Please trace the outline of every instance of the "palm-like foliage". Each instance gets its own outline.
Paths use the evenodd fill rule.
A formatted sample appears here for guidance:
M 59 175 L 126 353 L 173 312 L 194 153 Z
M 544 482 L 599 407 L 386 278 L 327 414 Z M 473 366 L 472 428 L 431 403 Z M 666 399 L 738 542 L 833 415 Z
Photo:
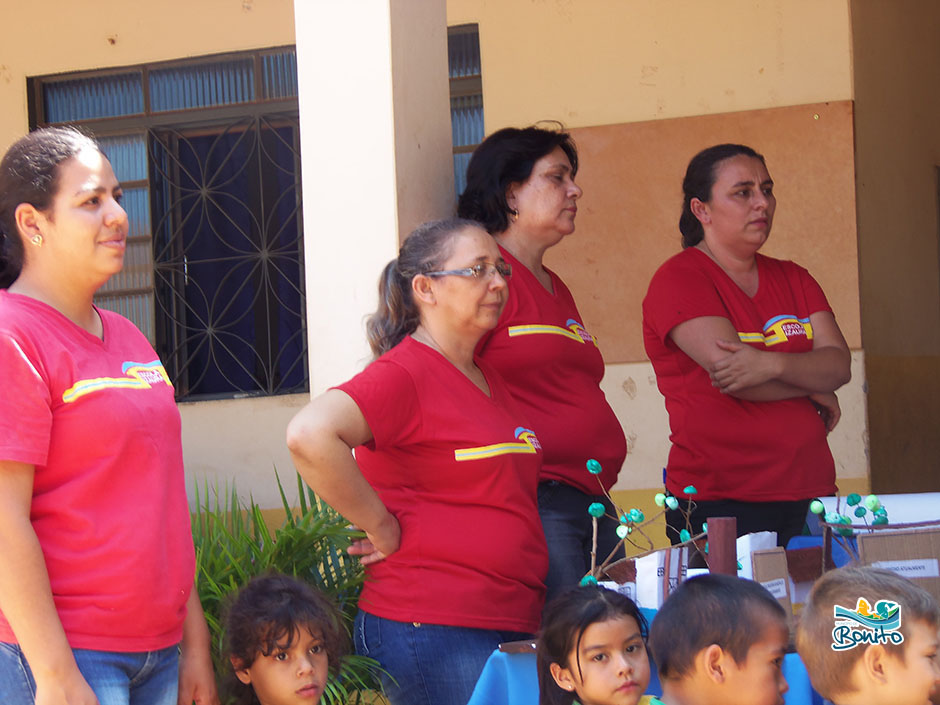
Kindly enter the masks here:
M 282 525 L 272 533 L 259 507 L 250 498 L 247 506 L 241 505 L 233 485 L 230 491 L 210 493 L 207 485 L 202 499 L 197 486 L 196 499 L 197 508 L 192 520 L 193 535 L 196 552 L 196 575 L 197 587 L 212 639 L 212 656 L 219 679 L 230 667 L 223 654 L 223 614 L 231 595 L 252 578 L 272 570 L 303 579 L 334 599 L 347 618 L 347 627 L 351 624 L 364 575 L 361 565 L 347 556 L 346 547 L 362 534 L 349 528 L 346 521 L 305 486 L 298 474 L 299 511 L 295 511 L 288 502 L 279 479 L 277 481 L 286 517 Z M 360 692 L 380 690 L 377 661 L 352 654 L 342 664 L 338 676 L 329 679 L 323 697 L 324 705 L 361 702 Z

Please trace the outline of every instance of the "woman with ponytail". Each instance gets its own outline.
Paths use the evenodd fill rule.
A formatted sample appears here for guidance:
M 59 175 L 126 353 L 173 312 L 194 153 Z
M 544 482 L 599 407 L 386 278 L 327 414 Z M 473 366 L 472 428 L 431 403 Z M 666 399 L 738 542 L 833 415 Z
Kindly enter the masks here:
M 74 705 L 217 703 L 206 624 L 194 585 L 194 555 L 183 473 L 179 415 L 170 381 L 147 339 L 129 320 L 93 305 L 94 293 L 122 268 L 128 228 L 127 214 L 120 205 L 122 190 L 106 157 L 91 138 L 71 128 L 42 128 L 16 141 L 0 162 L 0 468 L 0 691 L 4 705 L 67 702 Z
M 452 220 L 424 224 L 404 241 L 398 258 L 387 265 L 379 281 L 379 308 L 366 325 L 375 359 L 362 373 L 311 401 L 288 425 L 287 441 L 298 470 L 316 493 L 367 534 L 349 550 L 366 564 L 367 579 L 360 598 L 354 636 L 357 652 L 377 659 L 389 675 L 382 680 L 392 705 L 465 705 L 489 654 L 500 642 L 527 637 L 536 631 L 543 602 L 547 554 L 536 506 L 537 479 L 541 460 L 540 444 L 498 374 L 473 353 L 481 337 L 496 325 L 505 303 L 510 270 L 492 238 L 474 221 Z
M 666 470 L 666 488 L 683 501 L 691 498 L 683 489 L 693 484 L 697 491 L 690 519 L 695 534 L 710 516 L 734 516 L 738 534 L 774 530 L 780 547 L 802 532 L 811 498 L 835 492 L 835 466 L 826 438 L 841 416 L 835 391 L 850 379 L 850 352 L 822 289 L 807 270 L 790 261 L 774 259 L 758 253 L 770 235 L 777 203 L 774 187 L 763 156 L 745 145 L 719 144 L 701 151 L 689 162 L 683 184 L 684 199 L 679 223 L 683 250 L 666 261 L 653 276 L 643 303 L 644 339 L 670 419 L 672 445 Z M 666 512 L 672 543 L 677 543 L 688 519 L 679 509 Z

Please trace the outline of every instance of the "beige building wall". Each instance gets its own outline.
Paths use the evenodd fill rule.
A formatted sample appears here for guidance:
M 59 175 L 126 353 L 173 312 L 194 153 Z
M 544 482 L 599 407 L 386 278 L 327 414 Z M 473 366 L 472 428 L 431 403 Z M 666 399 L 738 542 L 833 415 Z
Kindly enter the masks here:
M 166 0 L 157 4 L 104 0 L 91 4 L 61 0 L 36 0 L 32 2 L 3 1 L 0 13 L 5 31 L 0 55 L 0 152 L 28 129 L 26 82 L 28 76 L 94 69 L 289 44 L 294 44 L 294 8 L 291 0 Z M 297 495 L 293 471 L 284 440 L 284 430 L 290 417 L 307 399 L 307 394 L 265 398 L 179 404 L 183 421 L 184 456 L 190 497 L 196 482 L 223 487 L 234 479 L 242 496 L 250 493 L 264 506 L 281 506 L 273 473 L 276 466 L 291 496 Z
M 851 49 L 848 0 L 560 0 L 447 0 L 447 24 L 479 23 L 487 134 L 506 125 L 527 125 L 543 119 L 560 120 L 570 128 L 851 99 Z
M 848 0 L 774 0 L 770 2 L 677 0 L 593 0 L 586 2 L 551 0 L 535 4 L 515 1 L 448 0 L 448 24 L 478 23 L 480 35 L 486 133 L 509 125 L 522 126 L 542 120 L 558 120 L 574 130 L 596 126 L 732 113 L 739 114 L 770 108 L 850 101 L 853 97 L 851 32 Z M 609 361 L 603 387 L 625 430 L 630 450 L 615 489 L 625 504 L 649 507 L 652 493 L 662 486 L 662 469 L 669 453 L 668 421 L 651 366 L 642 352 L 641 331 L 632 314 L 627 314 L 635 340 L 621 349 L 639 350 Z M 865 364 L 859 333 L 857 279 L 853 268 L 844 277 L 822 282 L 839 305 L 835 315 L 843 321 L 853 352 L 853 381 L 839 392 L 844 418 L 830 439 L 842 492 L 868 488 Z M 622 171 L 658 171 L 663 160 L 679 163 L 667 190 L 657 179 L 653 193 L 623 195 L 622 202 L 643 202 L 639 207 L 662 216 L 642 237 L 616 246 L 631 255 L 622 262 L 631 275 L 637 270 L 632 260 L 652 260 L 653 241 L 663 233 L 676 233 L 684 165 L 695 151 L 666 155 L 672 144 L 660 144 L 663 155 L 655 161 L 629 165 L 630 155 L 610 154 Z M 589 327 L 600 325 L 585 313 L 594 300 L 617 296 L 618 281 L 596 276 L 598 253 L 578 239 L 596 237 L 599 229 L 580 230 L 547 258 L 569 281 L 594 282 L 593 287 L 572 287 Z M 802 226 L 798 202 L 782 205 L 771 249 L 805 263 L 800 251 L 789 252 L 785 219 Z M 582 200 L 582 226 L 620 217 L 594 212 L 587 189 Z M 848 162 L 831 166 L 841 182 L 852 183 L 853 165 Z M 627 306 L 638 309 L 646 281 L 619 284 L 639 289 Z M 798 157 L 786 155 L 787 177 L 799 179 Z M 854 263 L 854 237 L 844 239 L 852 251 L 838 254 Z M 851 155 L 851 117 L 842 138 Z M 604 315 L 603 326 L 615 325 L 614 313 Z M 847 228 L 854 229 L 854 214 L 849 209 Z M 785 191 L 788 184 L 778 176 L 778 185 Z M 591 166 L 581 166 L 587 180 Z M 761 150 L 759 135 L 752 145 Z
M 870 407 L 872 486 L 875 491 L 923 491 L 940 489 L 940 249 L 938 202 L 940 188 L 940 98 L 937 78 L 940 68 L 940 4 L 932 0 L 852 0 L 856 144 L 858 230 L 860 255 L 862 334 L 867 358 Z
M 519 0 L 446 0 L 447 24 L 479 23 L 487 131 L 554 118 L 574 128 L 852 100 L 852 34 L 848 0 L 774 0 L 757 4 L 749 0 L 544 0 L 536 4 Z M 27 4 L 6 3 L 3 13 L 5 27 L 31 27 L 38 13 L 56 19 L 43 27 L 42 51 L 37 51 L 33 32 L 9 32 L 0 51 L 0 145 L 3 149 L 27 127 L 26 76 L 97 68 L 294 43 L 294 3 L 289 0 L 169 0 L 156 6 L 101 0 L 94 13 L 65 0 L 40 0 Z M 265 474 L 275 466 L 293 480 L 282 436 L 285 422 L 306 399 L 306 396 L 182 404 L 187 471 L 202 482 L 238 478 L 239 487 L 267 505 L 279 503 Z M 658 486 L 668 447 L 666 416 L 647 360 L 636 358 L 610 363 L 604 386 L 632 444 L 618 490 L 647 493 Z M 871 364 L 857 340 L 853 346 L 853 382 L 840 393 L 845 415 L 831 442 L 844 489 L 867 485 L 865 367 Z M 929 341 L 907 357 L 921 379 L 938 353 Z M 364 302 L 330 298 L 335 315 L 360 316 Z M 675 192 L 660 194 L 664 201 L 678 201 L 681 174 L 677 173 Z M 388 248 L 383 236 L 362 242 L 362 247 Z M 928 259 L 930 248 L 923 245 L 913 259 Z M 574 291 L 580 301 L 601 292 Z M 887 230 L 875 223 L 868 232 L 880 235 Z M 360 361 L 361 346 L 349 354 Z M 859 219 L 870 217 L 860 204 Z

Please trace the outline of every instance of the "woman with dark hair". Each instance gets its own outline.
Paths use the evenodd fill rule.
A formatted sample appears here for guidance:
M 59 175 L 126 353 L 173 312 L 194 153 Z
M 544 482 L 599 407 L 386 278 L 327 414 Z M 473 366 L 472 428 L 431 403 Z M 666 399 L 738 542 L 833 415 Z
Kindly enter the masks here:
M 473 353 L 481 337 L 496 325 L 505 302 L 510 269 L 490 236 L 474 222 L 455 220 L 429 223 L 416 229 L 403 243 L 398 258 L 387 264 L 379 283 L 379 308 L 366 325 L 375 359 L 361 374 L 312 400 L 288 425 L 287 441 L 299 473 L 321 497 L 367 534 L 349 550 L 360 557 L 367 571 L 353 634 L 357 652 L 377 659 L 390 676 L 382 679 L 392 705 L 465 705 L 487 658 L 500 642 L 527 637 L 536 631 L 543 602 L 547 556 L 536 507 L 536 484 L 541 458 L 540 443 L 497 372 Z
M 466 188 L 459 200 L 458 215 L 481 222 L 496 240 L 502 255 L 516 272 L 499 325 L 482 337 L 479 355 L 496 368 L 505 379 L 539 435 L 544 455 L 538 495 L 539 511 L 549 550 L 548 599 L 567 587 L 576 585 L 590 568 L 593 528 L 588 506 L 599 501 L 607 507 L 606 515 L 600 519 L 597 549 L 598 562 L 603 561 L 618 543 L 616 511 L 599 489 L 609 490 L 614 485 L 627 451 L 624 433 L 600 386 L 605 366 L 595 338 L 587 329 L 569 290 L 558 276 L 542 264 L 545 252 L 575 230 L 577 202 L 583 193 L 574 180 L 578 170 L 578 155 L 569 134 L 530 126 L 524 129 L 506 128 L 492 134 L 475 150 L 468 167 Z M 603 472 L 595 477 L 585 469 L 587 459 L 599 460 Z
M 790 261 L 774 260 L 758 252 L 769 236 L 777 204 L 763 156 L 743 145 L 723 144 L 701 151 L 689 164 L 683 185 L 684 197 L 680 226 L 684 251 L 667 260 L 654 275 L 643 303 L 645 344 L 669 413 L 672 445 L 666 471 L 666 488 L 681 500 L 693 499 L 697 505 L 691 516 L 694 533 L 709 516 L 736 516 L 738 534 L 775 530 L 780 546 L 801 532 L 811 498 L 834 493 L 835 467 L 826 437 L 839 420 L 840 410 L 834 391 L 850 379 L 850 353 L 822 289 L 806 270 Z M 678 509 L 666 513 L 674 544 L 686 523 Z M 691 484 L 698 490 L 692 498 L 682 491 Z
M 122 191 L 109 163 L 93 140 L 71 128 L 46 128 L 27 135 L 10 147 L 0 164 L 0 370 L 4 388 L 0 400 L 0 692 L 6 705 L 44 703 L 174 705 L 185 702 L 217 703 L 207 629 L 194 583 L 194 554 L 184 482 L 179 414 L 167 374 L 146 338 L 125 318 L 93 306 L 93 294 L 122 267 L 129 221 L 120 203 Z

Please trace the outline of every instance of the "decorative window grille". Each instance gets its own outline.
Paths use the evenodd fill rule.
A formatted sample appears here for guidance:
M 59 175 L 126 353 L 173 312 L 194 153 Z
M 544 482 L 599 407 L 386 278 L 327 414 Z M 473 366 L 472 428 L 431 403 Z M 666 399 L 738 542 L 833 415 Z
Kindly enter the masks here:
M 279 394 L 308 390 L 296 55 L 293 46 L 267 50 L 61 76 L 30 78 L 31 125 L 73 123 L 96 134 L 123 185 L 130 226 L 124 270 L 99 290 L 95 303 L 129 317 L 148 336 L 166 366 L 180 400 Z

